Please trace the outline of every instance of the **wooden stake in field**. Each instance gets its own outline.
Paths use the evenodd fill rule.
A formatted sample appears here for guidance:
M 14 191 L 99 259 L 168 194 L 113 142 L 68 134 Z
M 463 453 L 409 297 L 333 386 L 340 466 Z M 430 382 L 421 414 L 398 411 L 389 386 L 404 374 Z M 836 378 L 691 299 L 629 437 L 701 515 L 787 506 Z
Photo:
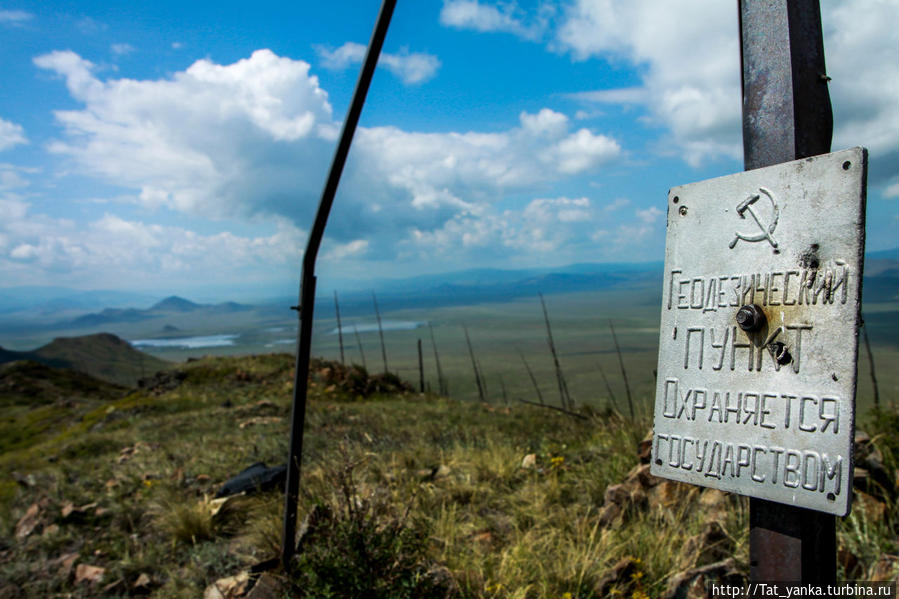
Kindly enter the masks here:
M 428 326 L 430 334 L 438 377 L 438 387 L 440 395 L 448 396 L 448 385 L 444 377 L 440 363 L 438 350 L 436 344 L 432 326 L 430 322 L 428 322 Z
M 420 392 L 424 394 L 425 388 L 424 373 L 423 368 L 422 345 L 420 337 L 417 341 L 417 346 L 418 358 L 420 381 Z
M 375 293 L 372 291 L 373 302 L 378 326 L 384 367 L 384 373 L 390 372 L 389 371 L 387 359 L 386 347 L 383 334 L 382 323 L 376 298 Z
M 617 403 L 616 397 L 613 392 L 607 377 L 605 374 L 601 364 L 597 363 L 598 368 L 605 385 L 611 403 L 614 410 L 620 415 L 621 411 Z
M 535 377 L 526 360 L 522 352 L 519 349 L 519 354 L 525 367 L 531 381 L 533 385 L 538 398 L 541 405 L 545 405 L 543 397 L 538 384 Z
M 546 326 L 548 343 L 553 358 L 558 387 L 559 388 L 561 405 L 565 409 L 570 411 L 573 407 L 573 403 L 568 392 L 567 385 L 558 358 L 554 342 L 546 305 L 542 294 L 538 294 L 540 299 Z
M 466 341 L 470 356 L 476 384 L 480 401 L 485 402 L 486 400 L 481 378 L 477 365 L 476 360 L 470 340 L 467 328 L 467 326 L 463 325 Z
M 632 421 L 635 419 L 634 407 L 627 376 L 624 365 L 621 351 L 617 339 L 611 319 L 609 321 L 609 325 L 618 357 L 621 371 L 625 386 L 630 416 Z
M 867 332 L 867 326 L 862 326 L 862 332 L 867 354 L 869 359 L 870 375 L 872 381 L 874 397 L 874 404 L 876 409 L 879 409 L 880 403 L 878 383 L 877 383 L 874 360 L 870 345 L 869 338 Z
M 363 368 L 367 371 L 366 361 L 364 352 L 360 337 L 355 323 L 353 326 L 355 338 L 357 342 L 358 348 L 359 350 Z
M 338 297 L 337 291 L 335 289 L 334 294 L 335 308 L 338 334 L 341 362 L 342 365 L 345 365 L 344 345 L 343 344 L 342 328 L 340 315 Z

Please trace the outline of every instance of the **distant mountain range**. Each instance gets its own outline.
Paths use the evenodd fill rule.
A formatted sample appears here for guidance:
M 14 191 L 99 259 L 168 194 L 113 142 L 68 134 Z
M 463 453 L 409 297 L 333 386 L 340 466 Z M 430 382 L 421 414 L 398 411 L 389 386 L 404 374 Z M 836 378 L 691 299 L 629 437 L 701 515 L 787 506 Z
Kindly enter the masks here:
M 177 313 L 201 312 L 212 314 L 226 314 L 253 309 L 253 307 L 232 302 L 225 302 L 217 304 L 198 304 L 177 296 L 170 296 L 158 302 L 147 309 L 124 308 L 126 309 L 108 308 L 98 313 L 90 313 L 57 324 L 74 328 L 94 327 L 112 323 L 133 322 L 141 321 Z
M 89 335 L 76 337 L 60 337 L 43 346 L 31 351 L 12 351 L 0 347 L 0 364 L 9 362 L 26 360 L 40 363 L 50 367 L 74 370 L 89 374 L 99 379 L 120 385 L 135 386 L 138 379 L 169 368 L 170 363 L 136 350 L 127 342 L 114 335 L 107 333 Z
M 341 309 L 350 314 L 355 310 L 368 312 L 371 308 L 371 290 L 375 290 L 381 307 L 384 311 L 414 307 L 421 308 L 510 300 L 544 294 L 620 289 L 645 290 L 643 297 L 647 303 L 659 301 L 663 262 L 644 263 L 581 263 L 564 266 L 517 269 L 478 268 L 453 272 L 356 283 L 355 290 L 339 291 Z M 286 307 L 296 303 L 296 297 L 281 297 L 263 301 L 254 306 L 232 302 L 201 304 L 174 295 L 161 300 L 140 294 L 112 291 L 79 291 L 57 287 L 19 287 L 0 289 L 0 330 L 13 331 L 97 329 L 110 324 L 135 323 L 167 316 L 190 314 L 216 316 L 257 309 L 280 315 Z M 890 302 L 899 298 L 899 248 L 866 253 L 863 297 L 866 302 Z M 320 287 L 316 314 L 333 314 L 333 302 L 330 291 Z M 134 308 L 151 301 L 156 301 L 148 308 Z

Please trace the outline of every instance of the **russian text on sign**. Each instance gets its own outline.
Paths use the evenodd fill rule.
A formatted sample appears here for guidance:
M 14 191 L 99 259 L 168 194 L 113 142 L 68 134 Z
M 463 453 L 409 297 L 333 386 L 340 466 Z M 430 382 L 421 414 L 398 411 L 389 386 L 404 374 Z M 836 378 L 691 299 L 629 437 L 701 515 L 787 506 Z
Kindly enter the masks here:
M 866 150 L 856 148 L 674 188 L 670 190 L 651 472 L 658 476 L 840 515 L 848 514 L 851 488 L 857 352 L 864 232 Z M 742 323 L 735 317 L 740 309 L 747 311 Z

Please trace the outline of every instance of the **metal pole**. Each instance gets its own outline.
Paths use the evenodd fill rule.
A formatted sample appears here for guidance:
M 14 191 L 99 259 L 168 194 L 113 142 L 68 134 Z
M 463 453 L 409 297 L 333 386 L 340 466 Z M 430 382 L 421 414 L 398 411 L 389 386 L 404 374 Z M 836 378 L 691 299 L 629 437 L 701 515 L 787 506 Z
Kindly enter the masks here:
M 744 161 L 745 171 L 830 152 L 833 122 L 825 69 L 819 0 L 738 0 L 741 38 Z M 750 580 L 755 581 L 797 581 L 805 583 L 836 582 L 836 550 L 835 517 L 824 513 L 750 497 Z
M 348 112 L 345 120 L 309 238 L 303 260 L 299 305 L 294 307 L 298 311 L 299 323 L 287 473 L 281 554 L 281 563 L 288 570 L 295 551 L 295 541 L 298 497 L 304 426 L 316 278 L 314 272 L 316 259 L 326 224 L 352 140 L 397 0 L 383 0 Z

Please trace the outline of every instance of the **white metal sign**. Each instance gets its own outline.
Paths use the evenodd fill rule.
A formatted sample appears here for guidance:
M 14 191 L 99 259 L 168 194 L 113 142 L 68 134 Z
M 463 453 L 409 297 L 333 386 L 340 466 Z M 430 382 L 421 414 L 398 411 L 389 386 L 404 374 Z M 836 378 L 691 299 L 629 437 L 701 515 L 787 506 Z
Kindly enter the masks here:
M 863 256 L 867 151 L 856 148 L 678 187 L 669 192 L 665 266 L 651 470 L 653 475 L 839 515 L 848 514 L 851 496 L 857 350 Z

